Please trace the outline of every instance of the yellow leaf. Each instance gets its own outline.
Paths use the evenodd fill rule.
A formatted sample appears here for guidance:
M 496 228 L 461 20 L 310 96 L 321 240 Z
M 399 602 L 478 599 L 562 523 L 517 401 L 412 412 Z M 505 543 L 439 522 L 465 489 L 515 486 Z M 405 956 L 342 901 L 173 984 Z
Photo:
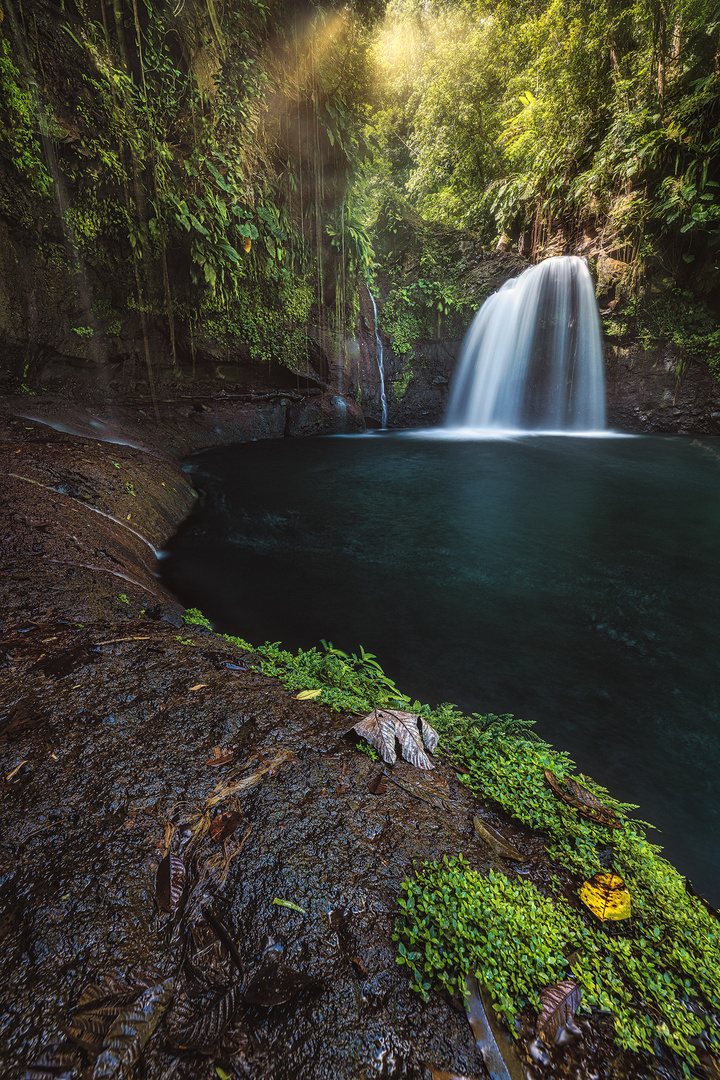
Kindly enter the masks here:
M 209 684 L 205 684 L 201 683 L 195 685 L 190 688 L 189 687 L 190 691 L 194 691 L 207 686 Z
M 251 237 L 246 237 L 243 245 L 245 252 L 249 252 L 251 250 L 252 242 Z
M 318 696 L 322 693 L 322 689 L 311 689 L 302 691 L 295 696 L 299 700 L 307 700 L 312 699 Z
M 589 882 L 585 882 L 580 891 L 580 899 L 599 920 L 604 921 L 612 920 L 616 921 L 631 918 L 631 897 L 622 878 L 612 873 L 597 873 Z

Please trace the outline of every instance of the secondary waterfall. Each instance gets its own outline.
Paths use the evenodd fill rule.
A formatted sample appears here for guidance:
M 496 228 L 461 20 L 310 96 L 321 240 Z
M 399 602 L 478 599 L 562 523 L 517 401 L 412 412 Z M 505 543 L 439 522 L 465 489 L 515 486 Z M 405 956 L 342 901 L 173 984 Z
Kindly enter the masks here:
M 575 256 L 551 257 L 510 280 L 486 300 L 476 316 L 466 336 L 453 385 L 446 424 L 451 427 L 592 431 L 605 427 L 604 372 L 600 323 L 592 278 L 584 260 Z
M 374 316 L 374 324 L 376 343 L 376 355 L 380 378 L 380 398 L 383 429 L 387 427 L 387 402 L 385 389 L 384 370 L 383 348 L 379 333 L 377 308 L 375 299 L 368 286 L 368 292 L 373 306 Z

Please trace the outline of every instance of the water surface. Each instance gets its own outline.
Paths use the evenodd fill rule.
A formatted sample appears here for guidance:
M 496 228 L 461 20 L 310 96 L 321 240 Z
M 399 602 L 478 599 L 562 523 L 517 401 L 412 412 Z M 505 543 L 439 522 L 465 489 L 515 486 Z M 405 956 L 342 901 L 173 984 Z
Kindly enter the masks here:
M 164 578 L 186 604 L 200 607 L 219 629 L 256 641 L 280 640 L 289 647 L 310 647 L 324 637 L 349 652 L 361 645 L 374 653 L 404 692 L 432 704 L 450 699 L 468 711 L 510 712 L 537 721 L 537 730 L 620 798 L 640 804 L 639 815 L 659 825 L 665 853 L 713 903 L 719 904 L 717 777 L 720 766 L 720 571 L 720 439 L 540 437 L 481 439 L 434 432 L 262 442 L 208 450 L 190 459 L 193 481 L 202 493 L 199 507 L 160 563 Z

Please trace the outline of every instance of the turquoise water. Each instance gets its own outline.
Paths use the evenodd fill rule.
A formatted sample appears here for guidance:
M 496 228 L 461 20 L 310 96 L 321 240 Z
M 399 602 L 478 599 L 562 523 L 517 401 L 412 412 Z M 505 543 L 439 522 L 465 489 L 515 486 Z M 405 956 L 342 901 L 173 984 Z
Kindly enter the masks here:
M 536 437 L 482 439 L 436 431 L 353 437 L 273 441 L 214 449 L 194 456 L 187 465 L 202 496 L 197 510 L 159 564 L 164 578 L 186 604 L 200 607 L 220 629 L 254 641 L 281 640 L 285 645 L 309 647 L 324 638 L 351 652 L 361 644 L 374 653 L 404 691 L 432 704 L 450 699 L 469 711 L 511 712 L 536 721 L 539 734 L 572 754 L 581 769 L 611 788 L 616 797 L 640 804 L 639 814 L 662 829 L 651 837 L 706 898 L 719 904 L 717 775 L 720 768 L 720 609 L 720 439 Z

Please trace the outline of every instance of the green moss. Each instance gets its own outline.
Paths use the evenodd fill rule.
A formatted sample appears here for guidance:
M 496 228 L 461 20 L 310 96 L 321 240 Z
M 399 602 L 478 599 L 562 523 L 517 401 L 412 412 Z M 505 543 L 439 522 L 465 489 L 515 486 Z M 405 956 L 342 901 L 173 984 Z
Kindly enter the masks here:
M 601 868 L 601 855 L 610 848 L 614 867 L 632 894 L 633 919 L 608 931 L 578 903 L 568 903 L 557 875 L 550 875 L 546 889 L 492 871 L 483 877 L 460 856 L 420 866 L 414 877 L 405 881 L 394 936 L 398 946 L 398 963 L 408 966 L 413 987 L 426 998 L 434 985 L 459 993 L 470 970 L 487 985 L 512 1028 L 515 1015 L 527 1004 L 537 1009 L 542 988 L 570 976 L 583 987 L 583 1009 L 610 1012 L 614 1018 L 616 1043 L 625 1050 L 651 1050 L 658 1038 L 688 1062 L 698 1061 L 692 1041 L 706 1028 L 705 1012 L 720 1009 L 720 925 L 686 891 L 683 879 L 646 838 L 646 824 L 630 818 L 631 805 L 618 802 L 586 776 L 577 778 L 623 819 L 622 830 L 607 830 L 584 820 L 553 796 L 543 780 L 544 767 L 563 777 L 575 771 L 570 757 L 532 735 L 532 725 L 509 714 L 464 716 L 450 703 L 433 710 L 402 695 L 371 654 L 348 655 L 326 643 L 324 652 L 313 649 L 292 654 L 273 642 L 255 649 L 240 637 L 224 636 L 228 642 L 254 654 L 256 670 L 279 678 L 289 690 L 322 689 L 318 700 L 339 711 L 365 712 L 381 704 L 420 711 L 440 732 L 439 755 L 467 770 L 458 777 L 477 796 L 492 799 L 518 820 L 549 838 L 548 853 L 557 866 L 573 873 L 577 887 Z M 209 622 L 196 610 L 186 612 L 185 622 L 211 629 Z M 716 1030 L 708 1032 L 712 1045 L 720 1046 Z M 571 968 L 566 957 L 577 951 Z
M 313 300 L 313 288 L 309 281 L 301 279 L 284 284 L 281 289 L 268 282 L 263 285 L 251 282 L 239 282 L 236 299 L 226 307 L 214 307 L 208 302 L 201 311 L 199 320 L 205 333 L 213 337 L 219 344 L 231 350 L 242 344 L 248 345 L 253 361 L 267 364 L 274 360 L 294 370 L 301 370 L 307 360 L 307 325 Z
M 52 180 L 45 166 L 39 134 L 40 124 L 36 101 L 12 59 L 8 40 L 0 40 L 0 130 L 0 135 L 9 145 L 13 165 L 29 184 L 32 191 L 42 197 L 48 196 L 52 189 Z
M 347 654 L 333 647 L 331 643 L 324 643 L 324 649 L 298 650 L 297 655 L 282 649 L 278 643 L 267 643 L 256 648 L 244 640 L 230 635 L 221 635 L 230 643 L 244 650 L 250 651 L 259 658 L 254 666 L 263 674 L 278 678 L 289 690 L 322 689 L 322 694 L 316 699 L 339 711 L 366 712 L 377 706 L 408 707 L 409 700 L 384 673 L 373 654 L 366 653 L 361 647 L 360 654 Z M 195 609 L 189 609 L 185 616 L 186 623 L 211 629 L 210 623 Z
M 402 370 L 399 376 L 392 381 L 392 391 L 397 402 L 401 402 L 407 390 L 413 375 L 412 367 L 408 363 L 408 366 Z
M 571 758 L 531 735 L 530 726 L 508 715 L 463 717 L 453 706 L 444 705 L 432 717 L 441 734 L 440 753 L 469 770 L 459 778 L 474 794 L 494 800 L 515 818 L 549 837 L 548 853 L 556 863 L 574 874 L 577 886 L 602 868 L 601 856 L 611 850 L 613 870 L 623 877 L 633 899 L 633 920 L 608 934 L 579 903 L 572 907 L 561 893 L 559 880 L 551 881 L 543 898 L 529 883 L 506 883 L 493 874 L 483 880 L 461 862 L 426 865 L 414 880 L 405 883 L 405 893 L 415 899 L 396 929 L 397 939 L 407 945 L 400 959 L 411 967 L 415 986 L 425 993 L 432 982 L 458 987 L 469 969 L 486 981 L 509 1020 L 527 1003 L 536 1008 L 540 989 L 571 972 L 557 949 L 577 949 L 572 975 L 582 986 L 585 1006 L 613 1013 L 617 1045 L 629 1050 L 650 1049 L 659 1038 L 689 1063 L 698 1060 L 691 1041 L 706 1025 L 699 1013 L 720 1007 L 720 925 L 686 891 L 683 879 L 646 838 L 646 824 L 629 818 L 630 805 L 620 803 L 587 777 L 576 777 L 624 820 L 622 830 L 608 830 L 584 820 L 550 793 L 542 772 L 547 767 L 563 778 L 575 770 Z M 506 940 L 508 919 L 522 948 Z M 535 924 L 539 911 L 548 931 L 544 938 Z M 440 933 L 442 949 L 432 942 Z M 418 958 L 408 959 L 408 945 Z M 484 930 L 475 925 L 481 914 Z
M 677 288 L 669 288 L 656 292 L 630 298 L 619 314 L 607 317 L 603 321 L 604 336 L 614 342 L 621 343 L 626 339 L 638 341 L 644 349 L 654 350 L 671 343 L 682 355 L 677 370 L 678 379 L 682 375 L 686 358 L 698 359 L 707 364 L 715 378 L 720 380 L 720 322 L 705 299 L 698 294 Z

